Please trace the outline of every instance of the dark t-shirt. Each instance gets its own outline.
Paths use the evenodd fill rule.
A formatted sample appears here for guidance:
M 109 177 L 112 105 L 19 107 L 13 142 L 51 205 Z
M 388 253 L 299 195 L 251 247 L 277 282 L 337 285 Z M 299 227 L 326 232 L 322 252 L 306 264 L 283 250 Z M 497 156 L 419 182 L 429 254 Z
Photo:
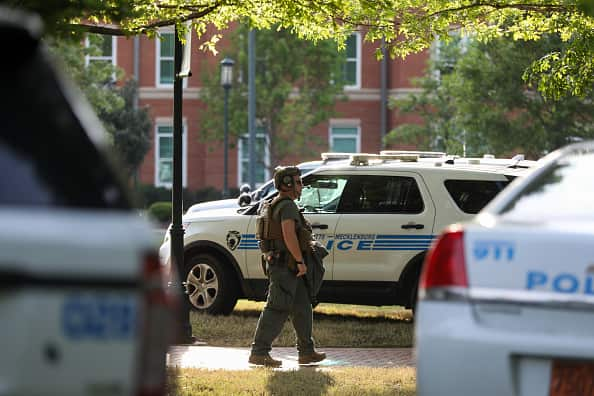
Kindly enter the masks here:
M 273 210 L 273 221 L 279 221 L 282 225 L 282 221 L 290 219 L 294 220 L 296 224 L 296 229 L 303 226 L 298 206 L 296 204 L 293 200 L 288 199 L 284 199 L 276 204 Z M 284 251 L 288 250 L 283 239 L 278 245 L 279 250 Z

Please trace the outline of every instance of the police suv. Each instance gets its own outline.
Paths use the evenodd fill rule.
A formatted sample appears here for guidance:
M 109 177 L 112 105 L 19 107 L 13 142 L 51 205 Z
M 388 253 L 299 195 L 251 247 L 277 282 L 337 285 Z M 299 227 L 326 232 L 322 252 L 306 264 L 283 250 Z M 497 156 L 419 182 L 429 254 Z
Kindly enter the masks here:
M 383 152 L 379 155 L 369 154 L 351 155 L 350 161 L 326 165 L 303 177 L 304 185 L 301 198 L 297 202 L 312 225 L 315 236 L 331 253 L 324 260 L 326 270 L 323 285 L 318 298 L 322 302 L 347 303 L 369 305 L 401 305 L 414 308 L 421 265 L 426 251 L 437 233 L 451 223 L 471 218 L 514 178 L 524 173 L 534 162 L 519 157 L 505 160 L 490 157 L 469 159 L 448 156 L 443 153 L 425 152 Z M 183 218 L 185 255 L 185 272 L 189 298 L 194 308 L 212 313 L 230 313 L 239 298 L 261 300 L 265 298 L 267 282 L 260 265 L 260 251 L 254 234 L 257 204 L 238 209 L 223 209 L 188 214 Z M 167 235 L 160 251 L 162 262 L 169 262 L 170 241 Z

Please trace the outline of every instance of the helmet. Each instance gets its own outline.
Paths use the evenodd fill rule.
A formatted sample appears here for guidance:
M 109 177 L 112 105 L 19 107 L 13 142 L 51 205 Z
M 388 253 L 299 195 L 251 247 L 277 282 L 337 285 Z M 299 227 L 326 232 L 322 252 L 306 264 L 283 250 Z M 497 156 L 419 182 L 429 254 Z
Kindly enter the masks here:
M 280 190 L 280 186 L 284 186 L 288 188 L 293 188 L 293 176 L 300 176 L 301 173 L 298 167 L 294 166 L 290 166 L 282 167 L 284 166 L 279 166 L 275 168 L 274 175 L 274 185 L 277 190 Z

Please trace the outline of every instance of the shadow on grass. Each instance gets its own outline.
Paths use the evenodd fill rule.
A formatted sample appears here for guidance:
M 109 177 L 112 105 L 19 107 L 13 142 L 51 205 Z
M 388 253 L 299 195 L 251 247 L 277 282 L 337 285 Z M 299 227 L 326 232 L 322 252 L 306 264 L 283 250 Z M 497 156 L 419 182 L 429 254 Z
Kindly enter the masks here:
M 301 368 L 297 371 L 274 371 L 268 378 L 266 386 L 267 391 L 266 394 L 277 395 L 310 395 L 314 396 L 327 394 L 328 388 L 334 385 L 334 379 L 328 373 L 316 370 L 315 368 L 308 367 L 306 368 Z

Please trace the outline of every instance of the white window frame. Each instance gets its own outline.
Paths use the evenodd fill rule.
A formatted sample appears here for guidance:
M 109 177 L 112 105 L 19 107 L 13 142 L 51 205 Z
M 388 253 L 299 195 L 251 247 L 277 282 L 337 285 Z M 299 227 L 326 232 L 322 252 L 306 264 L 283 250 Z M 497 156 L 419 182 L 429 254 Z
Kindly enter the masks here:
M 355 75 L 356 80 L 355 84 L 351 85 L 344 85 L 344 89 L 350 90 L 355 89 L 361 89 L 361 58 L 362 42 L 361 35 L 358 31 L 351 34 L 355 36 L 356 54 L 355 58 L 351 58 L 347 57 L 345 62 L 356 62 L 356 77 Z
M 161 57 L 161 41 L 160 36 L 163 34 L 175 34 L 175 31 L 171 28 L 164 28 L 159 31 L 156 39 L 155 40 L 155 86 L 158 88 L 172 88 L 174 84 L 173 83 L 161 83 L 160 75 L 161 73 L 161 60 L 171 60 L 174 65 L 174 80 L 175 78 L 175 56 L 167 57 Z M 187 83 L 188 78 L 182 78 L 183 88 L 187 88 L 188 82 Z
M 345 137 L 352 138 L 352 135 L 348 135 L 334 134 L 333 132 L 334 128 L 349 128 L 356 129 L 357 133 L 356 138 L 355 136 L 356 142 L 356 152 L 359 153 L 361 152 L 361 130 L 360 123 L 354 123 L 348 124 L 330 124 L 328 131 L 328 137 L 329 151 L 334 153 L 334 137 Z
M 160 143 L 159 136 L 166 135 L 170 136 L 173 140 L 173 121 L 166 119 L 159 119 L 155 122 L 154 133 L 155 150 L 154 155 L 154 186 L 159 187 L 172 188 L 172 183 L 162 182 L 159 179 L 159 167 L 160 159 L 159 155 L 160 147 Z M 183 187 L 187 187 L 187 129 L 186 120 L 183 120 L 182 128 L 183 132 L 182 137 L 182 183 Z M 172 127 L 172 132 L 167 134 L 159 134 L 159 127 Z
M 89 55 L 85 55 L 85 66 L 87 66 L 93 61 L 109 61 L 113 66 L 117 66 L 117 36 L 111 36 L 112 44 L 112 52 L 111 56 L 102 56 L 104 55 L 97 56 Z M 85 47 L 88 48 L 90 44 L 88 34 L 85 37 Z M 107 35 L 102 35 L 105 37 L 110 37 Z
M 255 189 L 267 182 L 271 177 L 269 169 L 270 167 L 270 154 L 269 150 L 270 138 L 269 134 L 262 132 L 256 132 L 256 139 L 261 138 L 265 138 L 264 157 L 264 181 L 255 183 Z M 238 139 L 237 162 L 238 166 L 237 173 L 237 186 L 241 186 L 243 184 L 249 184 L 249 180 L 242 180 L 243 169 L 243 165 L 242 156 L 243 150 L 249 151 L 249 146 L 244 147 L 242 138 L 249 140 L 249 133 L 246 133 Z
M 432 60 L 439 60 L 442 55 L 441 54 L 443 42 L 438 34 L 433 42 L 430 48 L 430 56 Z M 449 33 L 450 36 L 461 36 L 459 44 L 461 49 L 461 53 L 464 54 L 468 49 L 471 39 L 469 35 L 462 36 L 459 30 L 454 30 Z M 433 70 L 432 77 L 436 80 L 441 80 L 441 74 L 439 70 Z

